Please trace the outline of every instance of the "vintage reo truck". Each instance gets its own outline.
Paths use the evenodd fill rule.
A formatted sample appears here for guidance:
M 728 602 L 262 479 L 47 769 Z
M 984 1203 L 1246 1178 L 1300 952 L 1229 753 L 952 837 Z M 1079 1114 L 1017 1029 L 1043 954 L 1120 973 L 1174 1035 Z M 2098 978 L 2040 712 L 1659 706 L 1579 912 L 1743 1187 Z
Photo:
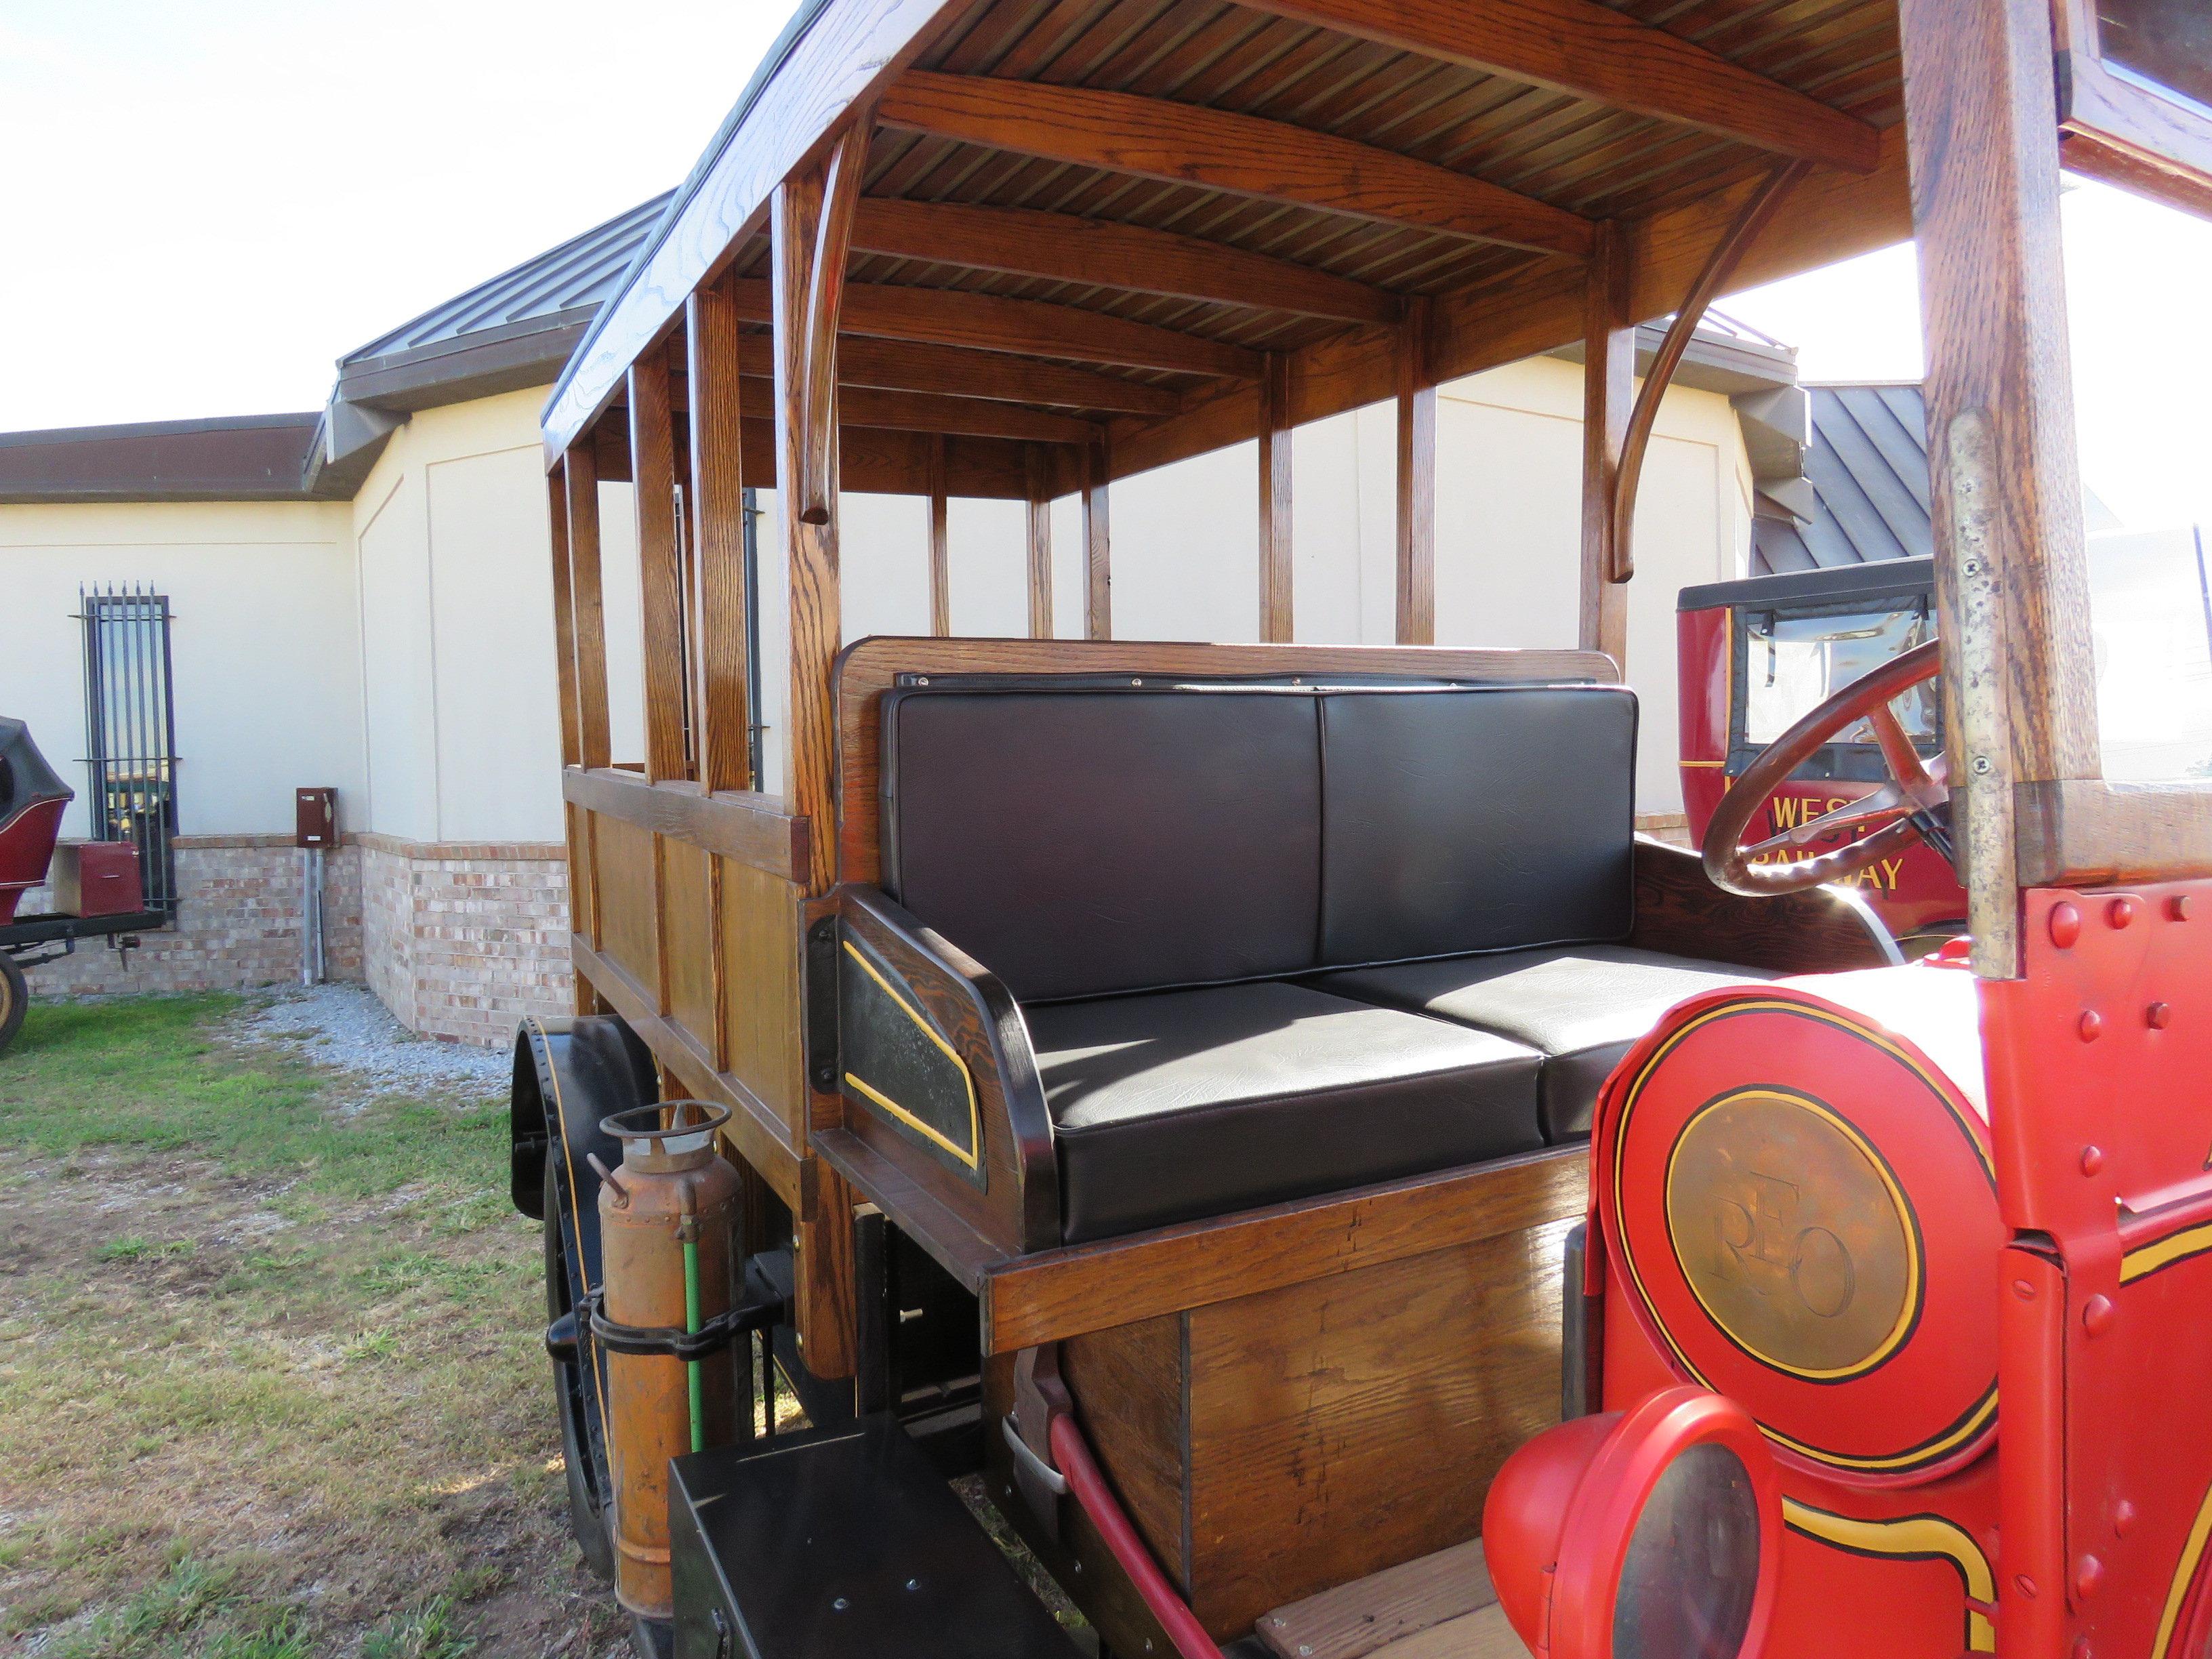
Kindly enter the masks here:
M 2058 226 L 2062 167 L 2212 209 L 2212 37 L 2197 0 L 823 0 L 803 6 L 572 361 L 545 413 L 579 1007 L 520 1033 L 513 1111 L 515 1200 L 544 1223 L 553 1368 L 575 1530 L 653 1648 L 692 1656 L 1042 1656 L 1080 1650 L 946 1483 L 1006 1518 L 1107 1654 L 1778 1659 L 2199 1659 L 2212 1650 L 2212 792 L 2203 779 L 2113 783 L 2100 755 Z M 1658 397 L 1713 296 L 1911 239 L 1918 245 L 1928 359 L 1938 635 L 1819 702 L 1717 805 L 1700 859 L 1633 836 L 1637 704 L 1620 682 L 1637 488 Z M 1435 387 L 1441 380 L 1576 344 L 1586 365 L 1580 637 L 1544 652 L 1435 645 Z M 1256 439 L 1257 642 L 1188 645 L 1115 637 L 1109 502 L 1117 479 Z M 1396 410 L 1397 645 L 1365 648 L 1293 641 L 1291 448 L 1298 425 L 1378 401 Z M 846 640 L 840 621 L 840 490 L 927 498 L 939 637 Z M 1029 505 L 1030 638 L 945 638 L 943 503 L 960 495 Z M 1788 863 L 1753 862 L 1761 778 L 1865 721 L 1888 779 L 1846 812 L 1875 834 Z M 612 751 L 599 517 L 605 480 L 633 483 L 645 647 L 644 754 Z M 1837 881 L 1918 841 L 1954 860 L 1967 932 L 1916 964 Z M 1048 503 L 1083 501 L 1083 637 L 1051 614 Z M 1923 753 L 1892 703 L 1940 696 L 1942 754 Z M 744 491 L 773 488 L 775 511 L 747 570 Z M 767 767 L 753 760 L 760 680 L 781 687 Z M 1675 317 L 1638 390 L 1633 325 Z

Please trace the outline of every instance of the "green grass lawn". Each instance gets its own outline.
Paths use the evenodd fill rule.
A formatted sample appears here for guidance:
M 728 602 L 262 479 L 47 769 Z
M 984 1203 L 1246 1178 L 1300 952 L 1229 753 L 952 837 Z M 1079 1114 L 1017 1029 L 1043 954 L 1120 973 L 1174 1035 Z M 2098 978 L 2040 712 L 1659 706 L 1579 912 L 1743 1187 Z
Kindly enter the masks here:
M 244 1035 L 239 998 L 185 997 L 33 1006 L 21 1038 L 0 1060 L 0 1650 L 82 1659 L 178 1655 L 240 1659 L 356 1654 L 369 1659 L 602 1653 L 621 1639 L 616 1620 L 562 1528 L 559 1450 L 539 1335 L 544 1318 L 535 1228 L 507 1206 L 504 1102 L 446 1097 L 362 1098 L 359 1081 L 312 1064 L 297 1043 Z

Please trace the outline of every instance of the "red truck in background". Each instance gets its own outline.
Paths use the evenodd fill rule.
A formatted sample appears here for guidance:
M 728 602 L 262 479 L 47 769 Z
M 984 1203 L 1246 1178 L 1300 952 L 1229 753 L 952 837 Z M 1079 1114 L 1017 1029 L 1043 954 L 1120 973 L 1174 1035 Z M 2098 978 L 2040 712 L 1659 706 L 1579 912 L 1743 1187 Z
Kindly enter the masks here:
M 1922 557 L 1760 576 L 1684 589 L 1678 602 L 1681 787 L 1692 840 L 1699 842 L 1723 795 L 1757 754 L 1824 699 L 1880 665 L 1936 636 L 1933 558 Z M 1899 855 L 1872 866 L 1856 878 L 1863 893 L 1899 940 L 1931 944 L 1964 931 L 1967 899 L 1947 860 L 1917 841 Z M 1863 722 L 1798 769 L 1768 799 L 1766 834 L 1776 835 L 1874 793 L 1888 779 L 1879 749 Z M 1894 709 L 1923 757 L 1933 760 L 1943 749 L 1940 689 L 1931 683 L 1898 698 Z M 1825 848 L 1842 840 L 1840 833 L 1815 845 Z

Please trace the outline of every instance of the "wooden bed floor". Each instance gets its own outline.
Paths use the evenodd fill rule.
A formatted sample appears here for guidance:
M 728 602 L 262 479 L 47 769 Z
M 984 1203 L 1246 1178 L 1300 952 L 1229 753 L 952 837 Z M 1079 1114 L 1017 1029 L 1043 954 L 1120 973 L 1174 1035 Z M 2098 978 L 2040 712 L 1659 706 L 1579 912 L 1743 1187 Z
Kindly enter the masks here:
M 1478 1539 L 1278 1608 L 1258 1620 L 1255 1632 L 1275 1659 L 1528 1659 L 1528 1650 L 1516 1636 L 1497 1601 Z

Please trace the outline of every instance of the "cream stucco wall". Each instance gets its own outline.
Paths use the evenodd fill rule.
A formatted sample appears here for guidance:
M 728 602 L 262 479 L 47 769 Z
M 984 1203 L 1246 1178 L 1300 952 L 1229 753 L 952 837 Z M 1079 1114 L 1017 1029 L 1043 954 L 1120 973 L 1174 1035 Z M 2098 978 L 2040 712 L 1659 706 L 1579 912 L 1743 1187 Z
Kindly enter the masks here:
M 63 827 L 65 836 L 87 835 L 82 629 L 76 617 L 81 586 L 139 583 L 170 599 L 180 833 L 216 836 L 289 831 L 296 787 L 330 785 L 356 797 L 364 781 L 361 678 L 343 668 L 358 659 L 359 626 L 349 510 L 343 503 L 151 504 L 0 506 L 0 713 L 27 720 L 42 750 L 78 793 Z

